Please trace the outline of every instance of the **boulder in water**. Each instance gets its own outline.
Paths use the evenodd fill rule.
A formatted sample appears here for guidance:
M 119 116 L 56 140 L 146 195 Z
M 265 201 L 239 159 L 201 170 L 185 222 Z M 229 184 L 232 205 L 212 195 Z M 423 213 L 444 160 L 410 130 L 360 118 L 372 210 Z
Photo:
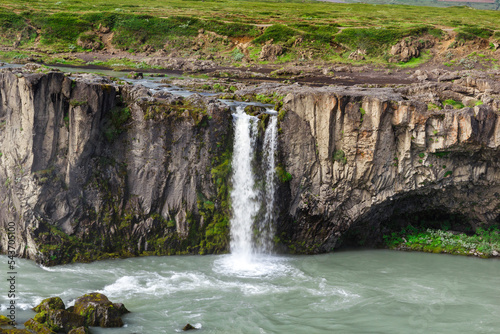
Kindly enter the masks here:
M 36 312 L 39 313 L 43 311 L 47 312 L 50 310 L 63 310 L 65 309 L 65 305 L 61 298 L 59 297 L 51 297 L 46 299 L 45 299 L 38 305 L 34 308 L 32 309 Z
M 122 312 L 127 309 L 121 304 L 113 304 L 105 295 L 98 293 L 89 293 L 77 299 L 74 306 L 74 312 L 85 317 L 87 326 L 114 327 L 122 327 L 123 323 L 121 318 Z
M 182 330 L 184 331 L 191 330 L 197 329 L 195 327 L 188 323 L 188 324 L 185 325 Z

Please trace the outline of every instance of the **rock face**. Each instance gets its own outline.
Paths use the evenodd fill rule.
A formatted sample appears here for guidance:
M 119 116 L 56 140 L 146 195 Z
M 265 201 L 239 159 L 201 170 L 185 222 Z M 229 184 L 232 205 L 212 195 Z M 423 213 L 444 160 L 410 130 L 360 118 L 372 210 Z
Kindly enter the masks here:
M 221 252 L 228 251 L 229 193 L 233 134 L 230 108 L 216 99 L 195 95 L 187 99 L 162 92 L 154 93 L 142 87 L 122 86 L 92 76 L 66 77 L 61 73 L 25 73 L 15 70 L 0 73 L 0 223 L 5 231 L 13 221 L 16 252 L 47 265 L 122 256 Z M 375 243 L 390 226 L 445 219 L 458 230 L 499 223 L 500 172 L 498 148 L 500 141 L 500 86 L 490 75 L 461 75 L 452 82 L 444 80 L 447 73 L 428 73 L 423 84 L 410 85 L 399 89 L 342 87 L 309 88 L 292 85 L 271 84 L 240 90 L 236 96 L 284 96 L 280 113 L 279 160 L 282 171 L 290 174 L 278 188 L 279 219 L 277 223 L 277 239 L 285 251 L 312 253 L 329 251 L 345 242 Z M 8 235 L 2 232 L 0 245 L 3 253 L 8 251 Z
M 309 253 L 331 251 L 342 243 L 375 244 L 392 225 L 425 224 L 434 221 L 446 221 L 456 229 L 469 230 L 498 223 L 500 218 L 500 154 L 499 85 L 492 79 L 468 77 L 453 84 L 418 84 L 399 89 L 329 88 L 302 88 L 264 87 L 248 90 L 241 94 L 257 94 L 272 90 L 285 95 L 283 108 L 287 111 L 281 122 L 280 149 L 280 160 L 283 166 L 293 177 L 289 184 L 281 184 L 279 197 L 281 202 L 278 238 L 293 251 Z M 454 109 L 449 105 L 441 110 L 441 102 L 452 98 L 464 104 L 471 98 L 481 101 L 482 105 Z
M 119 88 L 108 81 L 85 75 L 71 79 L 59 73 L 0 72 L 0 223 L 5 229 L 9 222 L 15 223 L 15 250 L 21 256 L 34 259 L 47 265 L 112 257 L 145 254 L 162 254 L 214 252 L 227 250 L 227 206 L 228 155 L 226 151 L 232 141 L 230 109 L 217 100 L 196 95 L 186 99 L 168 94 L 155 97 L 146 88 L 126 86 Z M 1 251 L 6 254 L 8 247 L 8 235 L 1 233 Z M 215 226 L 222 232 L 206 235 L 205 230 Z

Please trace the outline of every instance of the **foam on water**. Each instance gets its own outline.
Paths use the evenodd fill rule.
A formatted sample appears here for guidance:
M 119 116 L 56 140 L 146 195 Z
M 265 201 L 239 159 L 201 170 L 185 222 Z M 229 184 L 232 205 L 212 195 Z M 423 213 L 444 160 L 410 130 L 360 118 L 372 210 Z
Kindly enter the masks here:
M 285 258 L 262 254 L 257 254 L 251 257 L 245 258 L 240 257 L 239 254 L 232 254 L 230 255 L 222 256 L 215 260 L 213 268 L 214 272 L 227 276 L 234 277 L 249 277 L 258 278 L 287 276 L 294 268 L 288 264 Z

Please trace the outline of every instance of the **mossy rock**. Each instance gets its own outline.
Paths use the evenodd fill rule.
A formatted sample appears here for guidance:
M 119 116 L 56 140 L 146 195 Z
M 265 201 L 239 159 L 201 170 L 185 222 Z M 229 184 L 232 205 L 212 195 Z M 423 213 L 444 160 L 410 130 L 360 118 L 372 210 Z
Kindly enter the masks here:
M 262 106 L 250 105 L 249 105 L 244 108 L 245 112 L 250 115 L 255 116 L 265 112 L 266 110 L 266 108 Z
M 80 328 L 72 329 L 72 330 L 67 333 L 69 334 L 88 334 L 90 333 L 88 329 L 89 328 L 83 327 L 78 327 Z
M 105 295 L 98 293 L 90 293 L 92 294 L 87 294 L 79 298 L 75 301 L 74 310 L 75 313 L 84 317 L 86 321 L 86 326 L 115 327 L 122 327 L 123 323 L 121 317 L 124 311 L 128 312 L 122 304 L 113 304 Z
M 51 330 L 48 326 L 33 319 L 29 319 L 29 320 L 24 323 L 24 324 L 26 328 L 31 330 L 38 334 L 54 334 L 55 332 Z
M 53 297 L 45 299 L 39 304 L 39 305 L 32 309 L 38 313 L 44 311 L 48 312 L 50 310 L 63 310 L 65 309 L 65 305 L 61 298 L 59 297 Z
M 37 313 L 33 319 L 38 322 L 41 323 L 45 323 L 47 319 L 47 313 L 46 311 L 42 311 L 38 313 Z
M 65 310 L 49 310 L 48 315 L 47 324 L 52 328 L 56 328 L 61 329 L 65 332 L 69 332 L 70 330 L 75 329 L 81 327 L 85 325 L 85 317 L 78 314 L 69 312 Z
M 9 325 L 10 325 L 11 319 L 8 318 L 8 317 L 1 315 L 0 316 L 0 326 Z
M 1 329 L 0 333 L 5 334 L 33 334 L 33 332 L 27 329 Z M 51 333 L 53 333 L 52 331 Z
M 126 308 L 124 304 L 122 303 L 114 303 L 113 305 L 115 306 L 120 313 L 120 315 L 123 315 L 127 313 L 129 313 L 131 312 L 127 309 Z

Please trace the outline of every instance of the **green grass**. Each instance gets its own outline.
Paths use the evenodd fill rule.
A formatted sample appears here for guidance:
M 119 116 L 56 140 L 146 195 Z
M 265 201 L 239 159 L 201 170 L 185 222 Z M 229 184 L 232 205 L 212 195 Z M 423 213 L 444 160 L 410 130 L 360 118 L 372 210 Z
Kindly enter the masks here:
M 481 27 L 475 26 L 464 26 L 466 27 L 461 27 L 455 30 L 458 32 L 456 38 L 458 40 L 466 41 L 469 40 L 473 40 L 479 37 L 480 38 L 487 39 L 493 35 L 493 31 L 489 29 Z
M 484 229 L 478 228 L 473 236 L 461 233 L 454 233 L 446 231 L 431 229 L 420 229 L 409 226 L 398 233 L 394 232 L 383 237 L 385 246 L 392 249 L 399 249 L 412 250 L 436 253 L 447 253 L 459 255 L 470 255 L 475 253 L 480 256 L 485 257 L 491 257 L 494 250 L 500 253 L 500 232 L 498 228 Z
M 349 47 L 352 50 L 360 49 L 362 50 L 366 50 L 368 54 L 380 55 L 390 46 L 394 45 L 403 38 L 409 36 L 421 36 L 428 33 L 431 31 L 435 34 L 435 29 L 428 26 L 414 26 L 416 27 L 402 28 L 393 28 L 389 27 L 385 28 L 380 27 L 372 28 L 353 28 L 345 29 L 334 38 L 336 42 Z
M 450 105 L 455 109 L 459 109 L 464 108 L 464 104 L 462 102 L 453 100 L 454 99 L 450 99 L 443 101 L 443 106 Z
M 415 58 L 414 57 L 409 60 L 409 61 L 405 63 L 400 63 L 396 65 L 400 68 L 414 68 L 419 66 L 425 63 L 431 59 L 432 55 L 429 50 L 425 50 L 419 57 Z
M 61 1 L 57 0 L 34 1 L 16 0 L 4 0 L 0 5 L 0 45 L 12 46 L 14 40 L 18 40 L 20 49 L 33 47 L 36 35 L 35 28 L 41 32 L 40 44 L 35 45 L 46 51 L 83 51 L 77 44 L 78 39 L 98 42 L 94 33 L 100 25 L 107 27 L 114 33 L 112 43 L 115 47 L 135 53 L 148 48 L 180 51 L 184 55 L 190 55 L 196 37 L 201 29 L 237 40 L 253 40 L 254 47 L 251 51 L 250 58 L 256 60 L 260 46 L 271 40 L 285 46 L 285 52 L 277 62 L 300 60 L 304 50 L 310 51 L 317 60 L 347 62 L 342 56 L 346 50 L 338 51 L 339 44 L 350 50 L 363 49 L 368 52 L 368 62 L 385 63 L 389 47 L 405 37 L 429 36 L 440 37 L 444 32 L 437 27 L 456 27 L 461 38 L 467 39 L 473 36 L 498 38 L 500 23 L 498 12 L 477 10 L 465 7 L 440 8 L 399 5 L 377 6 L 370 4 L 333 3 L 295 0 L 285 1 L 274 0 L 259 2 L 242 0 L 238 1 L 220 0 L 174 0 L 153 2 L 130 0 L 117 0 L 86 2 L 74 0 Z M 227 41 L 216 40 L 205 51 L 226 54 L 229 61 L 240 63 L 241 54 L 232 55 Z M 424 55 L 399 66 L 412 68 L 426 61 L 430 55 Z M 470 22 L 480 22 L 482 26 L 475 26 Z M 301 36 L 303 43 L 295 43 Z M 269 25 L 257 28 L 256 24 Z M 345 28 L 339 33 L 339 27 Z

